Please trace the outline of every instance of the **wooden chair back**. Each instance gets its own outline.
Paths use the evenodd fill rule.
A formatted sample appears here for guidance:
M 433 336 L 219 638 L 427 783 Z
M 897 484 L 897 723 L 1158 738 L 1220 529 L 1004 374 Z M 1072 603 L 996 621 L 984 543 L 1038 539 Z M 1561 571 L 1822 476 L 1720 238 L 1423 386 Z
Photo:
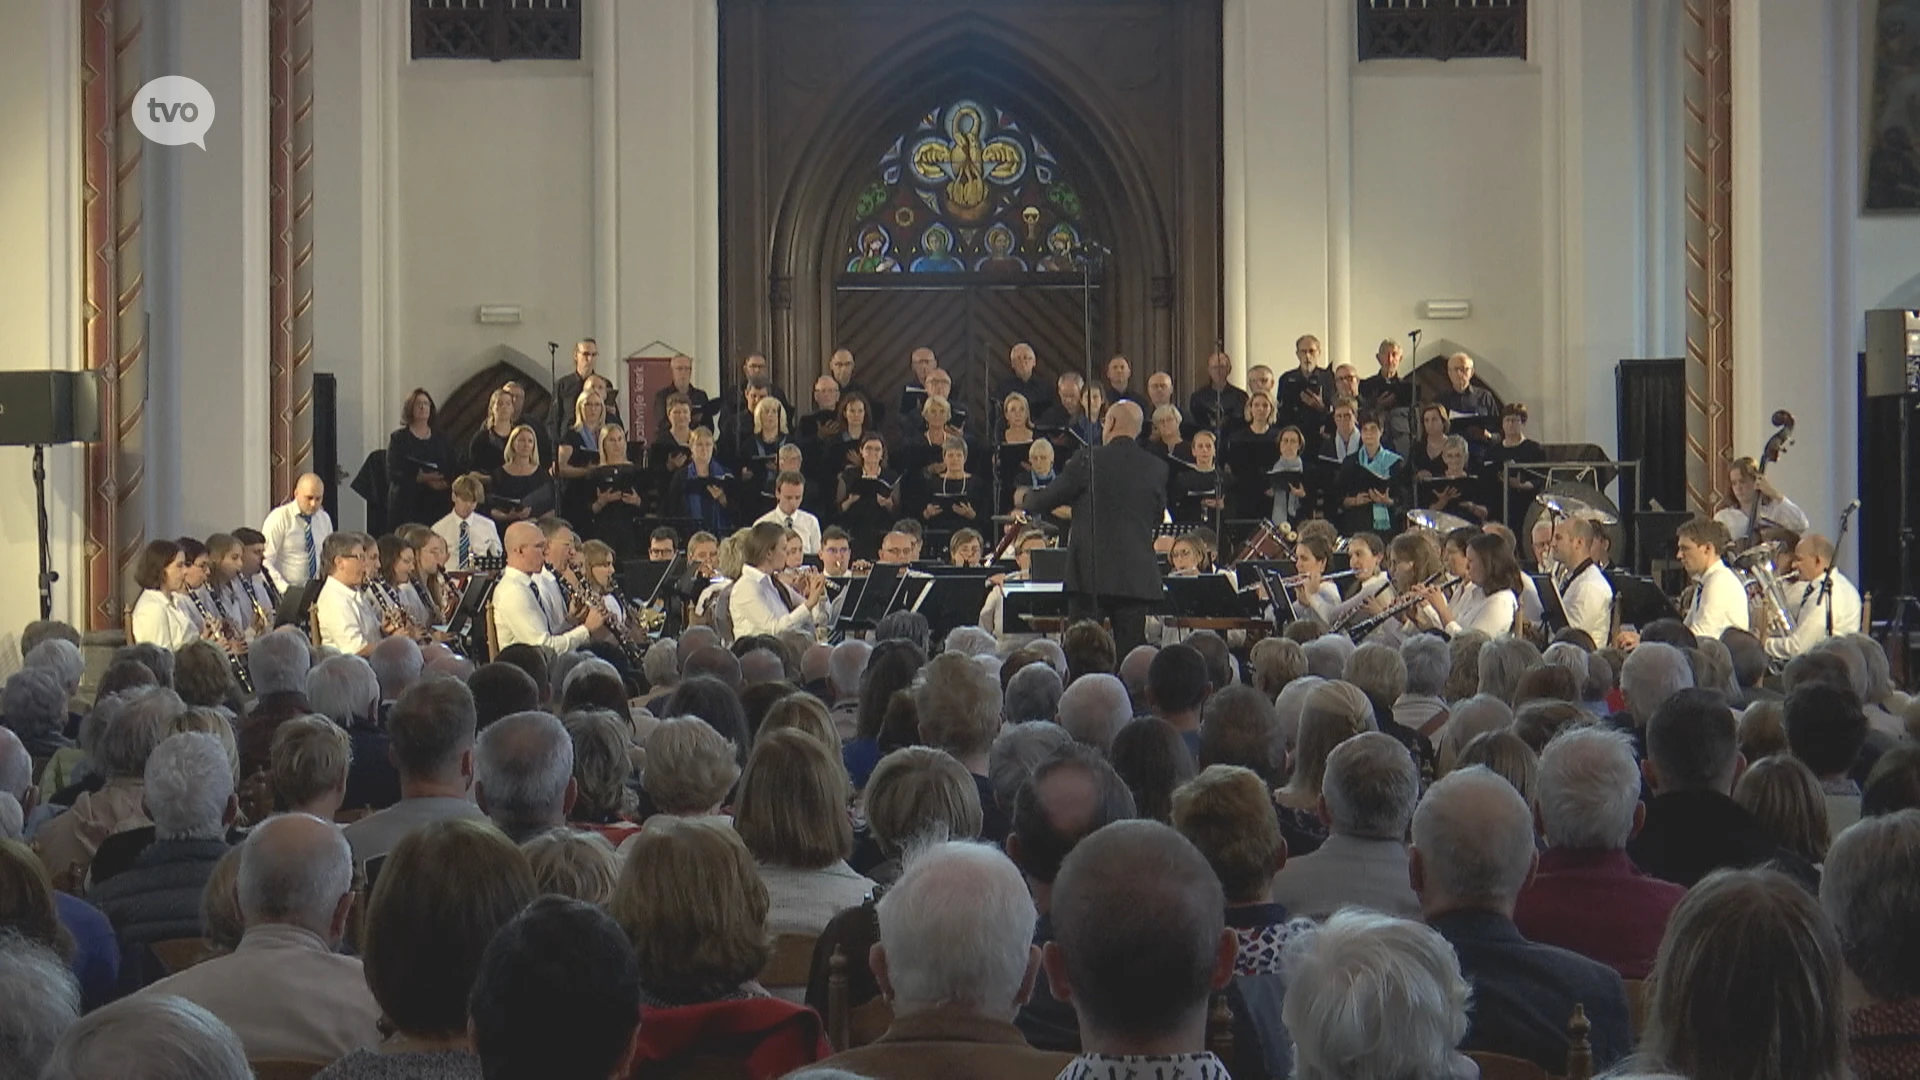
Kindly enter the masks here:
M 489 658 L 497 657 L 501 651 L 493 599 L 490 595 L 485 606 L 485 628 L 486 644 Z
M 289 1059 L 252 1059 L 249 1063 L 257 1080 L 310 1080 L 329 1063 Z
M 1629 1014 L 1630 1030 L 1636 1044 L 1644 1031 L 1647 1013 L 1650 984 L 1645 980 L 1624 980 Z
M 1593 1073 L 1593 1060 L 1589 1037 L 1591 1025 L 1586 1016 L 1583 1005 L 1576 1003 L 1569 1025 L 1569 1045 L 1566 1080 L 1591 1080 Z
M 1557 1080 L 1536 1063 L 1521 1058 L 1485 1051 L 1468 1051 L 1466 1055 L 1476 1063 L 1482 1080 Z M 1591 1027 L 1582 1004 L 1576 1004 L 1568 1023 L 1569 1040 L 1567 1058 L 1567 1072 L 1562 1080 L 1593 1080 L 1593 1059 L 1589 1035 Z
M 810 978 L 812 957 L 816 941 L 814 935 L 780 934 L 775 937 L 772 952 L 758 979 L 761 985 L 769 990 L 803 988 L 807 986 Z
M 1552 1080 L 1549 1074 L 1538 1065 L 1525 1059 L 1484 1051 L 1468 1051 L 1467 1055 L 1479 1069 L 1480 1080 Z
M 176 974 L 215 956 L 214 948 L 202 937 L 160 940 L 148 943 L 147 948 L 167 975 Z
M 844 947 L 836 945 L 829 961 L 829 970 L 826 1018 L 829 1040 L 836 1053 L 875 1042 L 891 1025 L 893 1016 L 890 1004 L 879 995 L 857 1007 L 849 1007 L 848 959 Z
M 1211 995 L 1206 1026 L 1206 1048 L 1223 1063 L 1234 1063 L 1234 1016 L 1225 990 L 1217 990 Z

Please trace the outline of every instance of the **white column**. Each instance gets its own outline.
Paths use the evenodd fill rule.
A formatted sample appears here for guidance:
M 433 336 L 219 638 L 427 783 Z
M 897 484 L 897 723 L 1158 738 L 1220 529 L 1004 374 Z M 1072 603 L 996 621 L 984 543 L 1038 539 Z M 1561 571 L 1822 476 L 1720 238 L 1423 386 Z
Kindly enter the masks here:
M 1768 473 L 1808 514 L 1817 532 L 1832 535 L 1840 508 L 1854 496 L 1858 448 L 1853 324 L 1858 318 L 1852 284 L 1852 219 L 1859 195 L 1857 166 L 1858 8 L 1851 4 L 1808 4 L 1793 0 L 1733 0 L 1733 82 L 1735 453 L 1756 455 L 1772 429 L 1767 420 L 1775 409 L 1790 409 L 1799 421 L 1796 446 Z
M 594 261 L 594 328 L 603 355 L 600 370 L 613 380 L 616 391 L 624 391 L 627 376 L 620 361 L 631 344 L 621 334 L 619 320 L 620 275 L 618 167 L 619 163 L 618 6 L 613 0 L 596 0 L 590 8 L 584 29 L 591 46 L 593 117 Z

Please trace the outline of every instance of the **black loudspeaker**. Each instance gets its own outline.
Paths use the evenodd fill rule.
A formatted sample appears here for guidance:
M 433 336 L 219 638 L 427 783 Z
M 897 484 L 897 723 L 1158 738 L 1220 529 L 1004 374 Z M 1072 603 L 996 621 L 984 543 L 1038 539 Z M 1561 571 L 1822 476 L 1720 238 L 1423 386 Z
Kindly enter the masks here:
M 0 372 L 0 445 L 43 445 L 98 442 L 101 430 L 99 380 L 93 372 L 59 371 Z

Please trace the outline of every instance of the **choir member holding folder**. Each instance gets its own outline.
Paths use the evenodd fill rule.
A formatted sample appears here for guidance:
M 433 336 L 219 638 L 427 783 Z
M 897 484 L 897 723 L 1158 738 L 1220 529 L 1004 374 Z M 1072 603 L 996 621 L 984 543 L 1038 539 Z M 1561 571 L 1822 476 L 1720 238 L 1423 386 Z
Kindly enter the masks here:
M 451 510 L 450 485 L 456 471 L 453 447 L 435 427 L 438 412 L 433 398 L 425 389 L 417 388 L 410 392 L 403 408 L 402 425 L 390 435 L 386 457 L 388 484 L 388 521 L 394 526 L 411 523 L 430 524 Z
M 898 515 L 897 476 L 888 472 L 886 443 L 878 434 L 868 432 L 859 445 L 860 464 L 840 474 L 836 502 L 839 524 L 850 536 L 854 553 L 861 559 L 873 559 L 879 549 L 880 541 Z
M 504 464 L 489 477 L 486 511 L 503 532 L 506 526 L 518 521 L 537 519 L 554 508 L 554 483 L 540 462 L 538 436 L 531 425 L 517 424 L 507 438 Z

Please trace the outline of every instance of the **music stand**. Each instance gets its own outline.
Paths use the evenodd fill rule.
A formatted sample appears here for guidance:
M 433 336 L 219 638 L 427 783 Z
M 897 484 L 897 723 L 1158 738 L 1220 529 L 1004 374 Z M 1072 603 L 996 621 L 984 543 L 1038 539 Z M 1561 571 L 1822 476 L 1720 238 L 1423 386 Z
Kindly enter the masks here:
M 650 605 L 658 601 L 666 581 L 684 575 L 686 563 L 683 555 L 677 554 L 669 561 L 629 560 L 621 565 L 620 574 L 627 597 L 635 599 L 643 605 Z
M 305 633 L 308 627 L 308 615 L 325 583 L 325 577 L 316 577 L 297 589 L 290 589 L 283 593 L 275 614 L 275 628 L 292 625 Z
M 1040 548 L 1029 551 L 1029 578 L 1033 583 L 1064 583 L 1069 563 L 1069 550 L 1064 548 Z
M 908 568 L 901 564 L 875 564 L 867 577 L 854 579 L 847 588 L 853 593 L 852 601 L 842 604 L 841 614 L 834 629 L 836 633 L 872 629 L 884 615 L 893 610 Z
M 1236 618 L 1244 616 L 1244 607 L 1231 577 L 1217 574 L 1203 574 L 1192 577 L 1168 577 L 1163 580 L 1166 596 L 1166 615 L 1178 618 Z
M 466 642 L 469 656 L 488 656 L 488 644 L 484 630 L 486 606 L 499 578 L 491 574 L 475 574 L 469 581 L 462 594 L 448 625 L 448 633 L 456 639 Z
M 1652 578 L 1634 575 L 1615 570 L 1606 573 L 1615 591 L 1621 623 L 1641 628 L 1660 618 L 1679 618 L 1679 614 L 1671 601 Z
M 1527 575 L 1534 583 L 1543 608 L 1542 623 L 1555 631 L 1565 628 L 1568 624 L 1560 592 L 1554 583 L 1550 575 L 1542 573 L 1531 573 Z
M 1002 627 L 1008 633 L 1020 632 L 1039 633 L 1032 629 L 1031 620 L 1037 618 L 1066 619 L 1065 586 L 1057 582 L 1009 581 L 1003 585 Z M 1017 625 L 1024 629 L 1017 631 L 1013 628 Z
M 983 568 L 972 574 L 945 573 L 927 576 L 910 608 L 927 617 L 932 633 L 936 638 L 960 626 L 977 624 L 984 605 L 990 571 Z M 912 593 L 914 586 L 910 581 L 907 592 Z M 975 568 L 951 568 L 966 570 Z

